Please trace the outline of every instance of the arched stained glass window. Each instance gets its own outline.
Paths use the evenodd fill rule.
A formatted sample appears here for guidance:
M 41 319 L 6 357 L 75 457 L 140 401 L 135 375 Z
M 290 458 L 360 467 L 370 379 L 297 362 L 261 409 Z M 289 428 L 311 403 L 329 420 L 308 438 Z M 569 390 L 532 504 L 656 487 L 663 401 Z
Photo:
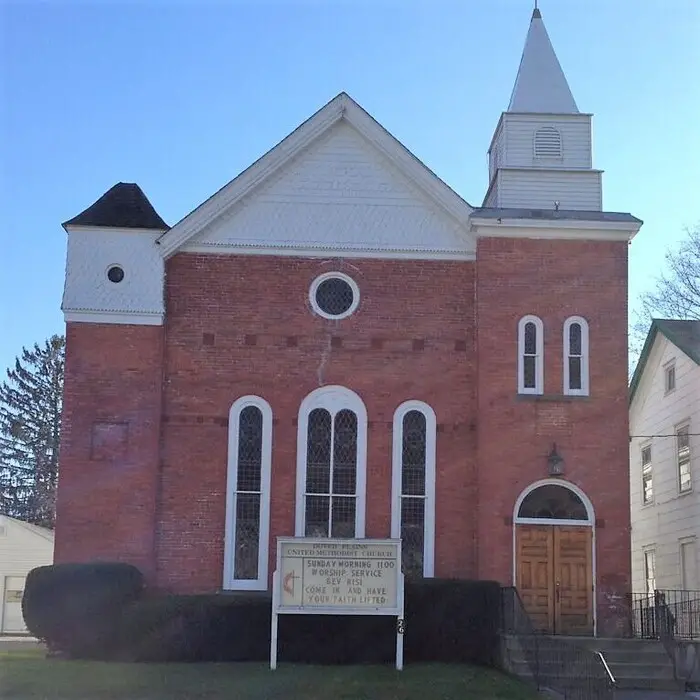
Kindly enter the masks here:
M 556 484 L 546 484 L 535 489 L 526 496 L 520 506 L 518 513 L 518 518 L 567 520 L 588 521 L 588 513 L 585 505 L 579 496 L 572 490 Z

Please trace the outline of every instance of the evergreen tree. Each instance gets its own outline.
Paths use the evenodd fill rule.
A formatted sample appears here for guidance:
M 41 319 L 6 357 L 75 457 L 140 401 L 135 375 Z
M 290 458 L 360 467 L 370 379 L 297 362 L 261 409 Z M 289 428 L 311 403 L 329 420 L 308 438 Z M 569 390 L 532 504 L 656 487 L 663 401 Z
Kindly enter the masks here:
M 24 347 L 21 356 L 16 359 L 14 368 L 7 371 L 7 381 L 0 384 L 0 513 L 15 517 L 46 527 L 53 527 L 55 514 L 55 494 L 57 485 L 60 430 L 64 373 L 65 341 L 63 336 L 54 335 L 41 347 L 36 343 L 31 351 Z

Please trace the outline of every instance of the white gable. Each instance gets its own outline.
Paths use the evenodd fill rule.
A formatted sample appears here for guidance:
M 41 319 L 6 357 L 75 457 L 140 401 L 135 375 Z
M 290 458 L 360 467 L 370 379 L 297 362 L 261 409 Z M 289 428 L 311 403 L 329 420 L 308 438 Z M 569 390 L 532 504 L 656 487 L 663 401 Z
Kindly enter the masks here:
M 53 560 L 53 532 L 4 516 L 0 516 L 0 573 L 6 576 L 24 576 L 32 569 L 36 567 L 51 564 Z
M 194 236 L 182 250 L 189 251 L 210 251 L 228 249 L 243 253 L 247 252 L 281 254 L 327 254 L 334 251 L 344 255 L 387 255 L 473 258 L 475 244 L 465 227 L 418 190 L 405 176 L 345 120 L 341 119 L 265 182 Z

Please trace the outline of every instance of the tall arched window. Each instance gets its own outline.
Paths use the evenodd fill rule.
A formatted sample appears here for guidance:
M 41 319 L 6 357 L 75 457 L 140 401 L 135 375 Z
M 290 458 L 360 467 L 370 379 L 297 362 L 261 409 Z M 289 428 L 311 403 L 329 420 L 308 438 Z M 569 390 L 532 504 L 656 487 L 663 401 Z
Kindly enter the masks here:
M 545 126 L 536 130 L 534 136 L 534 154 L 535 158 L 562 159 L 562 141 L 561 134 L 556 128 L 549 126 Z
M 319 537 L 362 538 L 365 534 L 365 494 L 366 470 L 367 419 L 365 406 L 357 394 L 341 386 L 329 386 L 318 389 L 307 396 L 301 404 L 298 423 L 296 525 L 296 536 Z
M 564 395 L 589 395 L 589 338 L 588 325 L 585 319 L 576 315 L 567 319 L 564 324 L 563 339 L 564 356 L 563 361 L 564 372 L 563 383 Z
M 223 589 L 267 590 L 272 428 L 272 410 L 266 401 L 256 396 L 246 396 L 237 400 L 231 408 L 229 416 L 229 445 L 226 496 L 226 522 Z
M 434 573 L 436 423 L 435 414 L 431 407 L 421 401 L 406 401 L 395 410 L 393 425 L 392 506 L 391 521 L 391 537 L 402 539 L 402 569 L 407 577 L 432 577 Z
M 529 315 L 520 319 L 518 326 L 518 394 L 542 394 L 544 381 L 543 362 L 543 323 L 537 316 Z

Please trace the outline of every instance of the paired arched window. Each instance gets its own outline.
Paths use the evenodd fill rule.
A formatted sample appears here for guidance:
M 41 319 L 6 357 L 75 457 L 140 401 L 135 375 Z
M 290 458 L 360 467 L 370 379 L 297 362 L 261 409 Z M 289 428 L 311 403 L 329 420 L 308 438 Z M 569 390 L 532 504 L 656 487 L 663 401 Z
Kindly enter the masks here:
M 579 316 L 571 316 L 565 322 L 563 328 L 563 394 L 568 395 L 580 395 L 584 396 L 589 394 L 589 336 L 587 320 Z M 520 319 L 518 326 L 518 394 L 543 394 L 544 382 L 544 328 L 540 317 L 529 315 Z
M 531 314 L 520 319 L 518 326 L 518 394 L 543 394 L 544 371 L 543 349 L 544 345 L 543 334 L 543 324 L 540 318 Z
M 556 128 L 549 126 L 545 126 L 536 130 L 534 136 L 534 154 L 535 158 L 550 158 L 561 159 L 563 151 L 562 148 L 562 140 L 561 133 Z
M 400 405 L 395 412 L 393 422 L 392 506 L 391 515 L 391 537 L 402 539 L 402 570 L 407 577 L 432 577 L 434 572 L 436 420 L 435 413 L 431 407 L 421 401 L 407 401 Z
M 258 396 L 246 396 L 237 400 L 230 409 L 229 420 L 229 443 L 226 500 L 226 518 L 224 576 L 224 589 L 266 590 L 267 585 L 272 431 L 272 412 L 268 403 Z
M 572 316 L 565 321 L 563 335 L 563 341 L 564 355 L 563 359 L 564 371 L 564 384 L 563 389 L 565 395 L 589 395 L 589 365 L 588 361 L 589 349 L 589 341 L 588 324 L 584 318 L 577 316 Z
M 338 386 L 328 386 L 316 390 L 307 396 L 301 404 L 298 421 L 297 458 L 296 513 L 295 535 L 303 537 L 326 537 L 361 538 L 365 536 L 365 499 L 367 434 L 367 416 L 364 404 L 358 395 L 348 389 Z

